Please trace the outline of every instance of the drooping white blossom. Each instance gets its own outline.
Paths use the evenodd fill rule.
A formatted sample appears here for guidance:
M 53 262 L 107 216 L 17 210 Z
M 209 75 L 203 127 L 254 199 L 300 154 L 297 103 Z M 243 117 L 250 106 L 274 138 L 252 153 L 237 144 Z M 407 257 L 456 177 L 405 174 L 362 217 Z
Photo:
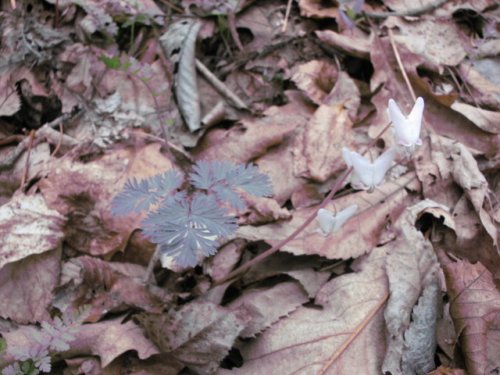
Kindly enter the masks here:
M 403 115 L 397 103 L 392 99 L 389 100 L 388 105 L 388 114 L 393 126 L 396 143 L 405 147 L 414 147 L 417 145 L 421 145 L 420 133 L 424 107 L 424 102 L 423 98 L 419 97 L 414 104 L 413 108 L 408 116 Z
M 342 152 L 344 160 L 349 167 L 353 166 L 353 174 L 351 180 L 352 188 L 364 190 L 373 191 L 376 186 L 380 185 L 383 181 L 386 173 L 389 169 L 396 155 L 396 149 L 392 148 L 387 150 L 376 159 L 373 163 L 358 153 L 343 147 Z
M 334 233 L 340 230 L 343 225 L 357 212 L 358 206 L 354 204 L 337 213 L 336 214 L 326 209 L 319 209 L 317 215 L 317 219 L 319 223 L 322 232 L 325 236 L 331 233 Z

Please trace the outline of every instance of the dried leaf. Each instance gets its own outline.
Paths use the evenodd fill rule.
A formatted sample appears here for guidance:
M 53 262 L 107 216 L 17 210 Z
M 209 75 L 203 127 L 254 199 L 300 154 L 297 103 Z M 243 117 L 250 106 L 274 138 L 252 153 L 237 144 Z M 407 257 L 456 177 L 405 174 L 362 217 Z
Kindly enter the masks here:
M 138 318 L 147 335 L 159 348 L 163 352 L 171 353 L 177 359 L 200 374 L 211 374 L 219 367 L 219 363 L 227 354 L 233 343 L 248 321 L 248 315 L 242 311 L 232 311 L 208 302 L 195 301 L 185 305 L 178 311 L 172 312 L 167 316 L 163 315 L 141 314 Z
M 444 254 L 440 253 L 439 257 L 445 273 L 447 286 L 450 297 L 450 313 L 455 325 L 456 330 L 460 335 L 460 340 L 468 373 L 472 375 L 488 374 L 498 367 L 499 340 L 492 341 L 498 328 L 498 317 L 500 313 L 500 294 L 493 281 L 491 273 L 480 263 L 472 264 L 464 260 L 453 261 Z
M 20 109 L 21 105 L 20 99 L 15 86 L 12 81 L 12 77 L 4 71 L 0 76 L 0 116 L 9 116 L 13 115 Z
M 63 226 L 67 219 L 56 211 L 49 208 L 42 195 L 25 196 L 21 194 L 16 196 L 8 203 L 0 207 L 0 269 L 7 264 L 26 258 L 31 255 L 35 254 L 39 254 L 58 248 L 63 238 Z
M 361 192 L 340 198 L 326 208 L 334 212 L 336 207 L 346 207 L 356 203 L 359 207 L 358 214 L 353 217 L 344 225 L 342 230 L 325 238 L 319 231 L 317 226 L 311 225 L 298 236 L 280 249 L 298 255 L 314 254 L 323 256 L 329 259 L 345 259 L 357 257 L 367 252 L 379 243 L 379 238 L 386 225 L 388 216 L 394 223 L 402 210 L 413 202 L 413 198 L 400 187 L 414 182 L 415 175 L 410 173 L 400 177 L 396 182 L 388 182 L 372 193 Z M 303 208 L 295 211 L 292 220 L 285 223 L 275 223 L 257 227 L 243 226 L 238 229 L 237 235 L 252 241 L 264 240 L 273 245 L 287 237 L 311 215 L 318 208 Z M 383 205 L 378 203 L 384 201 Z
M 337 69 L 332 65 L 324 61 L 318 60 L 314 60 L 295 67 L 291 80 L 317 105 L 321 105 L 334 86 L 338 73 Z
M 465 116 L 477 126 L 483 130 L 491 133 L 496 134 L 500 133 L 500 112 L 489 111 L 484 109 L 479 108 L 463 103 L 456 102 L 452 104 L 451 108 Z
M 361 271 L 335 278 L 323 286 L 316 297 L 316 302 L 324 308 L 300 307 L 288 317 L 280 320 L 253 340 L 240 344 L 240 350 L 245 361 L 242 367 L 231 371 L 221 370 L 219 374 L 239 374 L 274 373 L 278 368 L 280 374 L 363 374 L 370 375 L 380 374 L 381 361 L 384 349 L 382 309 L 388 296 L 388 291 L 383 268 L 385 253 L 382 248 L 376 248 L 363 263 Z M 359 353 L 363 353 L 363 360 L 359 361 Z
M 332 90 L 308 122 L 303 132 L 294 155 L 295 174 L 322 182 L 331 177 L 343 167 L 341 153 L 342 145 L 350 144 L 352 136 L 352 126 L 360 104 L 359 91 L 353 80 L 346 73 L 341 72 Z
M 227 306 L 233 309 L 238 309 L 242 307 L 247 311 L 252 318 L 240 334 L 240 337 L 246 338 L 253 337 L 263 331 L 282 318 L 289 315 L 290 313 L 309 300 L 309 298 L 298 282 L 282 282 L 270 288 L 248 289 L 242 295 L 232 302 Z
M 161 35 L 160 42 L 167 52 L 167 56 L 177 65 L 177 71 L 175 74 L 175 92 L 180 111 L 183 116 L 190 131 L 194 132 L 200 128 L 201 124 L 200 100 L 197 87 L 195 56 L 196 44 L 197 35 L 201 27 L 201 23 L 188 19 L 184 19 L 171 25 L 165 34 Z
M 400 234 L 397 240 L 387 245 L 389 248 L 386 267 L 391 295 L 384 313 L 387 329 L 387 352 L 384 360 L 383 371 L 396 375 L 409 374 L 423 374 L 434 368 L 433 358 L 436 345 L 435 334 L 435 328 L 437 319 L 438 273 L 439 266 L 431 244 L 415 227 L 415 223 L 420 213 L 428 207 L 440 207 L 430 200 L 411 207 L 400 217 L 397 224 Z M 425 296 L 425 300 L 414 308 L 420 296 Z M 412 309 L 415 318 L 411 323 Z
M 363 59 L 368 59 L 370 54 L 371 36 L 369 37 L 356 35 L 344 34 L 340 34 L 330 30 L 319 30 L 315 32 L 319 39 L 328 44 L 332 45 L 337 48 L 345 52 L 350 55 Z
M 0 305 L 0 316 L 22 324 L 33 323 L 44 320 L 48 320 L 50 318 L 48 310 L 52 302 L 53 296 L 52 292 L 57 285 L 59 277 L 61 252 L 59 248 L 54 250 L 26 257 L 16 262 L 11 262 L 4 266 L 0 271 L 0 300 L 3 301 Z M 37 248 L 36 243 L 31 243 L 32 248 Z
M 466 52 L 464 48 L 465 42 L 461 33 L 455 22 L 451 19 L 443 19 L 438 22 L 431 18 L 420 18 L 419 22 L 410 22 L 401 17 L 392 17 L 386 21 L 386 25 L 390 28 L 397 27 L 398 34 L 395 34 L 395 39 L 398 43 L 404 45 L 410 52 L 422 56 L 430 66 L 440 67 L 441 65 L 456 66 L 465 58 Z

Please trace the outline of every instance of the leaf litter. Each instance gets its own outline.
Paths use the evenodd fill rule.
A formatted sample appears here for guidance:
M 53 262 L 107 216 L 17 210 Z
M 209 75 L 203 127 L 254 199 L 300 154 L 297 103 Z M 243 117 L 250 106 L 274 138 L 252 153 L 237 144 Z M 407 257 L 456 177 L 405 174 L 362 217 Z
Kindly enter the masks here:
M 500 341 L 499 158 L 498 5 L 492 2 L 403 1 L 282 2 L 163 1 L 13 1 L 1 3 L 0 116 L 0 328 L 4 345 L 0 345 L 1 374 L 51 373 L 230 374 L 492 374 L 500 371 Z

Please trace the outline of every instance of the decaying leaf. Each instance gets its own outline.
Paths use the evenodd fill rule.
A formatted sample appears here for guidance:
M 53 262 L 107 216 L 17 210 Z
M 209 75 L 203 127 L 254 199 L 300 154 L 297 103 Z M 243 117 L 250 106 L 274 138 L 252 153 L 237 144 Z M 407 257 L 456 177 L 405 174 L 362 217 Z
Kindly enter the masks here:
M 63 227 L 66 221 L 65 217 L 54 210 L 49 208 L 44 198 L 40 195 L 26 196 L 19 194 L 8 203 L 0 208 L 0 269 L 7 264 L 29 257 L 34 254 L 39 254 L 58 248 L 64 236 Z
M 249 318 L 246 312 L 239 310 L 233 311 L 208 302 L 195 301 L 185 305 L 179 310 L 166 315 L 141 314 L 137 317 L 147 335 L 158 347 L 163 352 L 169 353 L 175 358 L 200 374 L 212 374 L 218 367 L 220 362 L 226 355 L 236 339 L 247 323 Z
M 181 112 L 190 131 L 194 132 L 200 128 L 201 124 L 200 99 L 197 88 L 195 56 L 196 42 L 197 36 L 202 24 L 190 19 L 184 19 L 171 25 L 167 31 L 160 39 L 160 43 L 167 52 L 167 56 L 177 65 L 177 70 L 175 74 L 175 91 L 178 104 Z
M 415 227 L 416 220 L 422 211 L 429 207 L 440 207 L 433 202 L 428 201 L 408 208 L 398 221 L 396 225 L 400 232 L 397 240 L 387 245 L 391 249 L 388 253 L 386 267 L 391 295 L 384 313 L 387 326 L 387 351 L 384 361 L 383 370 L 395 374 L 423 374 L 434 368 L 434 353 L 436 345 L 435 332 L 438 308 L 437 304 L 439 288 L 438 271 L 439 267 L 431 244 Z M 419 304 L 415 306 L 418 300 Z
M 463 349 L 468 374 L 475 375 L 492 373 L 499 365 L 499 357 L 500 349 L 498 337 L 498 316 L 500 316 L 500 294 L 493 281 L 491 273 L 480 263 L 472 264 L 464 260 L 453 260 L 443 253 L 439 253 L 439 258 L 444 270 L 450 299 L 450 313 L 455 325 L 455 329 L 460 336 L 460 341 Z
M 243 306 L 252 318 L 240 334 L 243 338 L 253 337 L 257 334 L 263 331 L 281 318 L 287 316 L 293 311 L 309 300 L 307 295 L 299 283 L 292 281 L 290 282 L 282 282 L 270 288 L 261 288 L 248 290 L 242 295 L 228 305 L 231 309 L 237 309 Z
M 356 214 L 343 226 L 342 230 L 325 237 L 319 232 L 319 227 L 311 225 L 302 232 L 299 236 L 282 247 L 282 251 L 290 252 L 296 255 L 310 255 L 314 254 L 323 256 L 329 259 L 346 259 L 362 255 L 378 244 L 380 236 L 385 228 L 389 216 L 391 222 L 395 222 L 404 208 L 412 204 L 415 200 L 400 188 L 403 186 L 413 184 L 415 176 L 412 172 L 400 177 L 396 182 L 388 182 L 371 194 L 364 192 L 349 195 L 338 199 L 325 208 L 335 213 L 335 207 L 347 207 L 353 204 L 357 204 L 359 208 Z M 241 237 L 251 240 L 264 240 L 273 245 L 285 238 L 306 220 L 318 208 L 303 208 L 295 211 L 290 221 L 269 224 L 257 227 L 243 226 L 238 229 L 237 234 Z M 420 187 L 412 185 L 415 189 Z
M 273 373 L 278 369 L 281 374 L 363 374 L 370 375 L 380 374 L 381 361 L 385 348 L 383 334 L 383 308 L 389 293 L 383 267 L 385 252 L 383 248 L 376 248 L 362 264 L 359 272 L 343 275 L 330 281 L 321 288 L 315 300 L 323 308 L 307 307 L 300 307 L 287 318 L 281 319 L 252 341 L 241 343 L 239 347 L 245 362 L 241 368 L 219 371 L 220 374 L 239 374 Z M 363 353 L 363 361 L 359 360 L 359 353 Z

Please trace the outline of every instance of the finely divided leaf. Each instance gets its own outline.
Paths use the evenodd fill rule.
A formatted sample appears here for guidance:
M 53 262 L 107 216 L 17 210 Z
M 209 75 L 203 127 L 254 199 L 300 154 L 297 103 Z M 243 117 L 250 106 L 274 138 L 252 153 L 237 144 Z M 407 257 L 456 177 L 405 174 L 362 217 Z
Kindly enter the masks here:
M 258 172 L 257 166 L 251 165 L 237 165 L 227 161 L 202 161 L 197 162 L 193 169 L 193 173 L 190 174 L 190 181 L 196 187 L 214 193 L 219 201 L 228 203 L 235 208 L 240 209 L 244 209 L 244 203 L 237 193 L 237 189 L 241 189 L 252 195 L 259 196 L 269 196 L 273 193 L 270 181 L 267 175 Z
M 112 206 L 112 213 L 115 215 L 125 215 L 134 212 L 138 213 L 147 210 L 152 206 L 169 195 L 178 188 L 179 188 L 183 181 L 182 175 L 178 171 L 170 170 L 165 173 L 154 176 L 146 179 L 138 180 L 134 178 L 127 180 L 122 191 L 113 199 Z
M 213 197 L 202 194 L 193 195 L 191 201 L 185 199 L 185 194 L 179 194 L 167 200 L 157 211 L 150 214 L 143 222 L 144 233 L 154 242 L 161 245 L 162 253 L 173 257 L 179 265 L 184 267 L 195 266 L 200 258 L 214 254 L 217 247 L 219 238 L 228 236 L 236 230 L 237 226 L 234 218 L 227 215 L 226 211 L 218 205 Z

